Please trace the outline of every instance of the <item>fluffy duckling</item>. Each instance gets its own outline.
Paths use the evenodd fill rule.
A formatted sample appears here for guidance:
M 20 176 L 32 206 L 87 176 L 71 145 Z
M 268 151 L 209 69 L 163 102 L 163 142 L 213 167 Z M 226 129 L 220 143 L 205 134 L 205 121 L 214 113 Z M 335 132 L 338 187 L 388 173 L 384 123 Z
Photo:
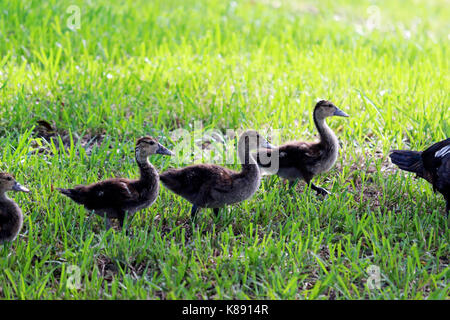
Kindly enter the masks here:
M 444 197 L 446 201 L 446 211 L 448 216 L 450 209 L 450 137 L 434 144 L 422 152 L 418 151 L 398 150 L 394 150 L 390 155 L 391 161 L 403 170 L 416 173 L 417 177 L 423 178 L 433 185 L 433 190 L 441 193 Z
M 21 229 L 23 221 L 23 215 L 21 210 L 17 204 L 14 201 L 7 197 L 6 192 L 9 191 L 14 191 L 29 192 L 29 190 L 23 186 L 18 183 L 11 174 L 5 173 L 0 173 L 0 244 L 8 241 L 12 241 L 16 238 L 18 234 Z
M 333 131 L 329 128 L 325 120 L 329 117 L 334 116 L 348 117 L 348 115 L 329 101 L 321 100 L 316 105 L 313 112 L 313 117 L 315 125 L 319 133 L 320 139 L 318 142 L 310 142 L 296 141 L 287 143 L 272 150 L 259 150 L 257 156 L 258 163 L 262 168 L 270 166 L 267 164 L 263 164 L 261 160 L 261 152 L 265 152 L 270 162 L 271 153 L 279 156 L 279 168 L 276 174 L 281 177 L 288 180 L 291 188 L 296 183 L 297 179 L 301 179 L 311 186 L 318 194 L 325 195 L 330 194 L 327 190 L 312 183 L 312 178 L 321 173 L 326 172 L 332 168 L 338 156 L 339 144 L 336 136 Z
M 259 133 L 253 130 L 248 130 L 241 135 L 238 142 L 238 154 L 242 168 L 240 173 L 221 166 L 210 164 L 203 164 L 193 165 L 178 169 L 170 169 L 160 174 L 160 179 L 163 185 L 173 192 L 189 201 L 192 204 L 191 215 L 192 219 L 200 208 L 212 208 L 216 216 L 221 207 L 243 201 L 251 197 L 258 190 L 260 183 L 260 171 L 255 159 L 251 156 L 250 151 L 260 147 L 270 148 L 271 146 Z
M 71 189 L 67 189 L 57 188 L 61 193 L 67 196 L 77 203 L 84 205 L 85 208 L 92 211 L 96 214 L 105 217 L 106 221 L 107 229 L 111 228 L 110 218 L 118 218 L 121 228 L 127 213 L 131 215 L 140 210 L 153 204 L 157 197 L 159 192 L 159 177 L 158 173 L 151 163 L 148 161 L 148 157 L 153 154 L 159 154 L 171 156 L 174 154 L 163 146 L 155 139 L 151 137 L 143 137 L 137 140 L 135 151 L 135 158 L 140 170 L 140 178 L 136 180 L 132 180 L 124 178 L 114 178 L 95 183 L 85 186 L 81 185 Z

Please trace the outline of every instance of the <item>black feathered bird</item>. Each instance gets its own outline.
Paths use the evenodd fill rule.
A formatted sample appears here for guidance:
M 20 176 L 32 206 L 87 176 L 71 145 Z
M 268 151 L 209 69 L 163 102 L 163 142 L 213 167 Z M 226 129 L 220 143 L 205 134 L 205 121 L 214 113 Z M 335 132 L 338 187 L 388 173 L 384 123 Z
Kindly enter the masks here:
M 441 193 L 444 197 L 446 201 L 446 210 L 448 215 L 450 208 L 450 137 L 434 144 L 423 152 L 418 151 L 394 150 L 390 155 L 391 161 L 403 170 L 415 173 L 419 177 L 423 178 L 433 185 L 433 190 Z

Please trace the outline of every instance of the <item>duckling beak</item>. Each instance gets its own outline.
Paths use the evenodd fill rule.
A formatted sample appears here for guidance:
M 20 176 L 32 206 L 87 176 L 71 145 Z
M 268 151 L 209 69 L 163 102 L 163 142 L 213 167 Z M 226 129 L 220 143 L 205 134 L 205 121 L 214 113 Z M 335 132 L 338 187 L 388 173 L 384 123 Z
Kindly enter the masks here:
M 174 153 L 166 148 L 160 144 L 158 144 L 158 148 L 156 152 L 156 153 L 164 155 L 172 156 L 176 155 Z
M 338 108 L 336 106 L 336 109 L 334 113 L 333 112 L 333 116 L 349 117 L 350 116 Z
M 14 186 L 11 188 L 15 191 L 19 191 L 28 193 L 30 190 L 23 186 L 17 182 L 15 182 Z

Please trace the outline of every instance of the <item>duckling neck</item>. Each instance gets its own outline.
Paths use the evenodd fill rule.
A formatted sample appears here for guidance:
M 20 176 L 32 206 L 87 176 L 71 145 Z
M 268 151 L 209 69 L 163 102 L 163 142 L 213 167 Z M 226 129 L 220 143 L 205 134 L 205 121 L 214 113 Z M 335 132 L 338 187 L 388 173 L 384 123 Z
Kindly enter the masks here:
M 11 199 L 6 195 L 6 192 L 2 191 L 0 191 L 0 202 L 5 202 L 9 200 Z
M 330 147 L 334 149 L 337 151 L 339 147 L 339 144 L 336 136 L 332 130 L 330 129 L 325 120 L 325 118 L 320 118 L 316 117 L 316 114 L 314 114 L 314 120 L 315 124 L 320 136 L 320 143 L 326 146 Z
M 260 173 L 259 168 L 256 161 L 253 157 L 250 152 L 248 143 L 243 144 L 245 145 L 240 144 L 238 147 L 238 155 L 241 162 L 242 169 L 242 173 L 244 173 L 250 175 L 255 175 L 259 176 Z
M 153 186 L 158 185 L 159 176 L 158 173 L 152 164 L 149 162 L 147 157 L 141 157 L 137 156 L 136 159 L 138 165 L 140 170 L 140 181 L 145 183 L 147 185 Z

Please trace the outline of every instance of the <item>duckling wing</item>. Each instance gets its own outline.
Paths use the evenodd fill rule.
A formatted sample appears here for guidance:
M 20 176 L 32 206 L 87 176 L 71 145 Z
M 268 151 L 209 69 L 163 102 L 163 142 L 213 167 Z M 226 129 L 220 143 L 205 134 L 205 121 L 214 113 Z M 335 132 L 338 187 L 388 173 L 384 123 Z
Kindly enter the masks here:
M 0 204 L 0 244 L 1 244 L 3 239 L 5 239 L 10 235 L 6 233 L 9 233 L 8 227 L 10 227 L 11 219 L 8 215 L 7 212 L 8 212 L 6 207 L 1 203 Z
M 212 190 L 215 190 L 219 192 L 228 192 L 232 187 L 232 180 L 231 175 L 233 172 L 226 168 L 220 166 L 208 164 L 198 164 L 179 169 L 170 169 L 160 174 L 160 180 L 163 184 L 166 187 L 173 192 L 185 198 L 194 203 L 202 204 L 204 203 L 208 203 L 212 200 Z
M 22 225 L 21 220 L 21 210 L 13 200 L 7 200 L 0 204 L 0 244 L 6 240 L 10 241 L 13 240 L 19 231 Z
M 118 208 L 127 206 L 131 203 L 137 201 L 139 198 L 139 193 L 130 185 L 130 181 L 123 179 L 111 179 L 86 186 L 78 186 L 72 189 L 60 189 L 60 192 L 69 197 L 76 202 L 85 206 L 91 210 L 100 210 L 100 209 L 117 207 Z
M 311 144 L 303 142 L 292 142 L 273 149 L 258 149 L 256 158 L 259 166 L 269 168 L 273 162 L 263 163 L 262 159 L 270 159 L 274 156 L 278 156 L 279 164 L 279 168 L 296 168 L 300 169 L 312 166 L 321 158 L 322 152 L 320 148 L 318 148 L 316 144 Z
M 2 225 L 8 222 L 9 220 L 7 215 L 7 211 L 5 207 L 1 202 L 0 204 L 0 231 L 2 226 Z

